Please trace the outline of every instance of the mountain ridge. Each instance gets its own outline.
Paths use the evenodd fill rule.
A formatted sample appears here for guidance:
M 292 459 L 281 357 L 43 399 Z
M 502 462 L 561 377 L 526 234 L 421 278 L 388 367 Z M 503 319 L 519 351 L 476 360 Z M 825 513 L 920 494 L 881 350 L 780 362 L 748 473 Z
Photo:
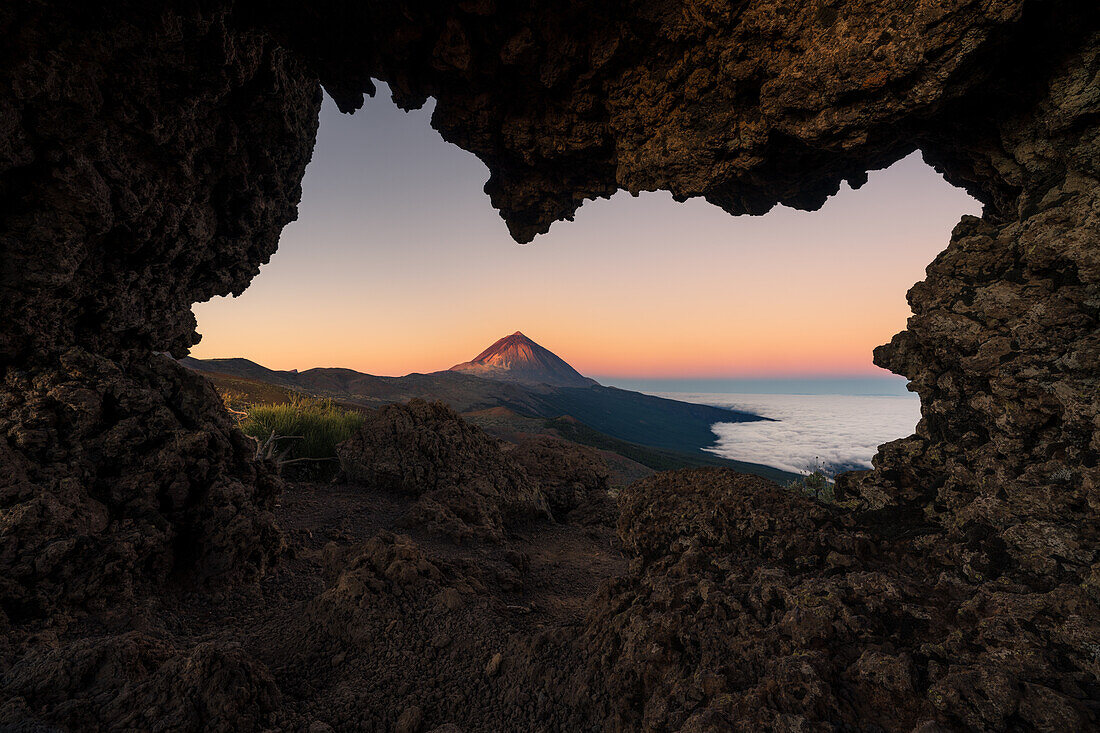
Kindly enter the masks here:
M 587 439 L 601 443 L 607 437 L 621 442 L 617 450 L 631 452 L 627 444 L 662 451 L 670 451 L 690 460 L 682 465 L 722 465 L 782 482 L 793 480 L 795 475 L 770 466 L 719 458 L 706 451 L 716 440 L 711 427 L 714 423 L 755 421 L 768 419 L 726 408 L 674 400 L 597 384 L 578 387 L 528 384 L 512 380 L 497 380 L 451 370 L 397 377 L 375 376 L 344 368 L 319 368 L 276 372 L 244 358 L 202 359 L 184 357 L 179 363 L 214 379 L 237 376 L 255 379 L 314 396 L 334 398 L 361 407 L 379 407 L 387 404 L 407 402 L 414 398 L 443 401 L 461 414 L 503 408 L 526 417 L 563 424 L 573 420 L 591 434 Z M 669 453 L 667 464 L 676 462 L 676 456 Z

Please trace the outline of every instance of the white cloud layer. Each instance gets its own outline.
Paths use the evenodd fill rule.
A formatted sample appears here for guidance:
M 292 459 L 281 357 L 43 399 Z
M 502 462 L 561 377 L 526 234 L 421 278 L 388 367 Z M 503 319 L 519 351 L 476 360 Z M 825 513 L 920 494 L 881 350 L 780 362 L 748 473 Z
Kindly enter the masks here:
M 723 457 L 759 463 L 794 472 L 808 472 L 819 466 L 829 473 L 871 467 L 871 460 L 879 445 L 911 434 L 920 416 L 920 401 L 914 396 L 788 395 L 782 394 L 704 394 L 670 393 L 663 396 L 686 401 L 723 406 L 772 418 L 776 422 L 719 423 L 712 427 L 718 439 L 710 451 Z

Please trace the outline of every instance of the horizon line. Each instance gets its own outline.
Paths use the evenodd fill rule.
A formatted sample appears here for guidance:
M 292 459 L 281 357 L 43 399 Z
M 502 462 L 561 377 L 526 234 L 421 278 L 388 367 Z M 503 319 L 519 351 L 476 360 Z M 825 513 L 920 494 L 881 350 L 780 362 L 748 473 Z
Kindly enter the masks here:
M 782 371 L 766 373 L 684 375 L 654 374 L 589 374 L 581 372 L 583 376 L 598 380 L 607 379 L 642 381 L 725 381 L 835 379 L 882 379 L 897 380 L 906 378 L 875 366 L 875 371 L 857 372 L 788 372 Z M 303 368 L 280 369 L 268 366 L 248 356 L 208 356 L 202 357 L 189 354 L 186 357 L 204 361 L 243 359 L 262 367 L 274 371 L 290 371 L 301 372 L 313 369 L 347 369 L 372 376 L 387 377 L 401 377 L 416 374 L 429 374 L 437 372 L 450 371 L 450 368 L 427 371 L 411 371 L 404 374 L 383 374 L 361 370 L 354 367 L 339 365 L 319 365 Z

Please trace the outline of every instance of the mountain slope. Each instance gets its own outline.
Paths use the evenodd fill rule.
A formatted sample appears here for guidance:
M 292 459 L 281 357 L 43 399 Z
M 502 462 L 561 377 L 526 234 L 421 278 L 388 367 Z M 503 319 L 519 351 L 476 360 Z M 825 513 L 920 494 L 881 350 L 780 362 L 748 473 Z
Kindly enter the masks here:
M 573 419 L 592 434 L 631 444 L 631 452 L 641 447 L 678 453 L 668 456 L 667 465 L 723 465 L 777 480 L 792 480 L 797 477 L 767 466 L 720 459 L 704 451 L 716 440 L 711 427 L 716 422 L 742 422 L 767 419 L 725 408 L 682 402 L 599 385 L 578 388 L 493 380 L 453 371 L 392 377 L 378 377 L 347 369 L 319 368 L 299 372 L 268 370 L 246 359 L 185 359 L 181 363 L 216 379 L 225 375 L 263 379 L 254 375 L 267 375 L 274 383 L 316 396 L 331 397 L 359 406 L 372 407 L 418 398 L 444 401 L 460 414 L 503 407 L 521 416 L 546 420 Z
M 525 384 L 543 384 L 566 387 L 585 387 L 597 385 L 596 381 L 583 376 L 561 358 L 518 331 L 511 335 L 501 338 L 472 360 L 453 366 L 450 371 L 464 373 L 487 379 L 518 382 Z
M 549 419 L 570 416 L 596 430 L 628 442 L 677 451 L 701 451 L 715 443 L 715 435 L 711 427 L 716 423 L 750 422 L 768 419 L 755 415 L 707 405 L 679 401 L 610 387 L 595 386 L 586 388 L 561 387 L 533 396 L 537 403 L 536 414 Z
M 219 358 L 201 359 L 188 356 L 178 360 L 180 364 L 196 371 L 229 375 L 258 380 L 265 383 L 291 387 L 298 386 L 294 380 L 296 372 L 279 371 L 270 369 L 248 359 L 242 358 Z

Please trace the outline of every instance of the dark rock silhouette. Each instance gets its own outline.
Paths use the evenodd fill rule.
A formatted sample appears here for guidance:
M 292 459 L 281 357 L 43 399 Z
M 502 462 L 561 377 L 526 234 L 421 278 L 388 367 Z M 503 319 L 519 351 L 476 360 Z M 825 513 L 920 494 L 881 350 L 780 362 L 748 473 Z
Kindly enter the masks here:
M 1032 729 L 1083 729 L 1091 718 L 1089 702 L 1070 693 L 1074 685 L 1092 685 L 1084 648 L 1074 651 L 1050 639 L 1077 625 L 1061 626 L 1056 618 L 1071 619 L 1094 603 L 1066 586 L 1051 594 L 1021 595 L 989 583 L 975 592 L 962 578 L 938 573 L 918 559 L 952 546 L 936 534 L 890 537 L 889 527 L 856 521 L 759 478 L 715 469 L 658 474 L 623 491 L 618 531 L 626 551 L 635 558 L 629 575 L 603 586 L 580 643 L 592 660 L 612 660 L 610 666 L 591 662 L 583 684 L 607 683 L 609 707 L 600 715 L 616 729 L 679 730 L 774 729 L 804 721 L 852 720 L 894 731 L 940 725 L 996 731 L 1014 725 Z M 1075 674 L 1061 666 L 1068 652 Z
M 456 538 L 501 539 L 506 523 L 550 516 L 546 498 L 538 483 L 490 437 L 478 428 L 464 421 L 446 404 L 412 400 L 406 405 L 390 405 L 369 413 L 360 431 L 337 447 L 341 468 L 350 480 L 418 496 L 408 521 L 430 525 L 440 532 Z
M 0 355 L 3 438 L 0 442 L 0 607 L 16 618 L 52 613 L 61 605 L 85 605 L 125 599 L 136 585 L 163 584 L 170 575 L 245 577 L 261 570 L 282 542 L 269 514 L 277 488 L 267 471 L 252 460 L 253 448 L 231 425 L 209 385 L 153 352 L 170 351 L 181 357 L 197 339 L 190 305 L 219 293 L 240 292 L 276 247 L 281 228 L 293 218 L 317 123 L 321 92 L 295 59 L 266 35 L 232 27 L 227 10 L 191 15 L 125 2 L 105 12 L 78 4 L 28 4 L 0 9 L 0 32 L 5 40 L 0 133 L 0 263 Z
M 563 516 L 592 500 L 597 500 L 607 492 L 610 474 L 607 464 L 597 451 L 548 436 L 533 436 L 522 440 L 509 452 L 509 456 L 525 469 L 528 474 L 537 480 L 555 516 Z
M 0 710 L 0 724 L 31 724 L 39 716 L 22 701 L 28 699 L 54 710 L 48 719 L 77 731 L 102 728 L 218 730 L 225 731 L 262 728 L 271 723 L 280 701 L 279 691 L 267 669 L 233 644 L 201 643 L 188 650 L 173 649 L 163 642 L 136 632 L 119 635 L 85 639 L 53 649 L 36 648 L 16 662 L 4 675 L 4 689 L 7 694 L 17 696 L 7 710 Z
M 16 726 L 225 728 L 354 724 L 375 708 L 383 725 L 442 725 L 467 710 L 479 729 L 660 727 L 690 730 L 859 726 L 1074 730 L 1098 726 L 1100 459 L 1100 315 L 1099 7 L 1092 0 L 996 0 L 950 4 L 868 0 L 850 3 L 425 3 L 45 3 L 22 0 L 1 7 L 0 222 L 0 726 Z M 309 555 L 249 586 L 282 545 L 271 516 L 278 485 L 221 412 L 216 393 L 157 353 L 183 356 L 196 339 L 191 303 L 243 290 L 274 250 L 280 229 L 293 218 L 324 87 L 346 112 L 374 91 L 371 77 L 385 80 L 406 109 L 436 98 L 433 126 L 489 166 L 486 190 L 516 239 L 526 242 L 590 198 L 662 188 L 678 199 L 700 196 L 734 214 L 761 214 L 778 203 L 814 209 L 839 188 L 920 148 L 929 163 L 986 204 L 982 218 L 965 218 L 909 298 L 915 315 L 875 360 L 911 378 L 924 414 L 914 436 L 883 446 L 870 473 L 843 478 L 841 489 L 861 506 L 842 516 L 757 482 L 692 473 L 657 479 L 625 497 L 621 540 L 636 556 L 630 573 L 595 596 L 583 630 L 567 615 L 502 626 L 520 570 L 468 556 L 460 579 L 489 600 L 456 650 L 472 649 L 479 634 L 509 634 L 497 675 L 487 682 L 484 658 L 442 662 L 455 638 L 436 623 L 402 630 L 402 614 L 422 607 L 420 550 L 402 545 L 392 578 L 375 561 L 391 550 L 369 546 L 342 580 L 321 581 Z M 339 686 L 336 637 L 375 602 L 374 635 L 351 650 L 391 672 L 369 698 Z M 271 650 L 257 628 L 305 640 L 303 655 Z M 312 607 L 313 635 L 299 633 L 303 607 L 331 590 Z M 668 520 L 641 507 L 644 494 L 670 512 Z M 300 552 L 320 552 L 306 535 L 289 537 Z M 264 659 L 282 695 L 277 701 L 258 661 Z M 410 668 L 419 699 L 397 681 Z
M 234 427 L 209 382 L 164 357 L 126 366 L 74 346 L 60 356 L 55 367 L 32 374 L 11 369 L 3 386 L 5 442 L 0 442 L 0 500 L 3 540 L 0 550 L 0 607 L 16 621 L 61 612 L 71 605 L 101 608 L 130 599 L 136 591 L 165 583 L 172 575 L 185 575 L 196 581 L 240 580 L 261 575 L 283 542 L 271 514 L 280 483 L 266 466 L 254 461 L 255 445 Z

